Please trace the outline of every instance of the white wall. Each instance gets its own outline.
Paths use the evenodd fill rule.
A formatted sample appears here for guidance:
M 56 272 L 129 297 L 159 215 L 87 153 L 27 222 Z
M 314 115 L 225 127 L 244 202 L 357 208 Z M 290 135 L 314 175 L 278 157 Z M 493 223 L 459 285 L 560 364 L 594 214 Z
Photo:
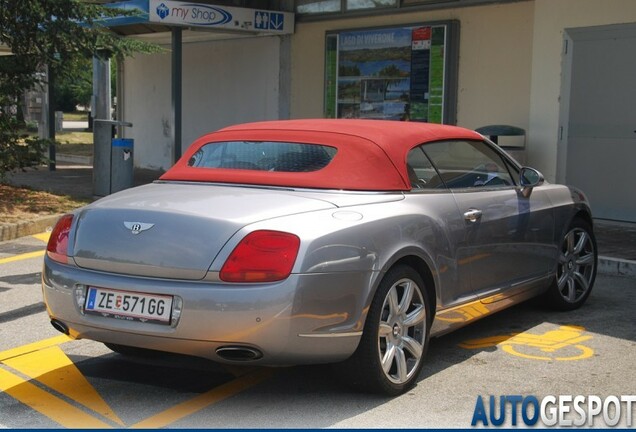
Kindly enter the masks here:
M 531 61 L 534 9 L 534 2 L 524 1 L 515 3 L 425 12 L 394 14 L 362 18 L 304 23 L 297 23 L 296 32 L 292 39 L 292 118 L 323 117 L 325 31 L 408 24 L 455 19 L 460 21 L 460 43 L 458 113 L 458 124 L 472 129 L 489 124 L 509 124 L 524 128 L 528 128 Z
M 183 111 L 182 138 L 184 151 L 198 136 L 234 123 L 272 119 L 278 118 L 279 56 L 280 39 L 276 37 L 258 37 L 256 38 L 227 40 L 210 42 L 186 43 L 183 47 Z M 126 129 L 125 136 L 135 140 L 135 163 L 137 167 L 165 170 L 172 165 L 171 119 L 171 57 L 169 51 L 161 54 L 141 55 L 126 60 L 124 66 L 124 119 L 135 126 Z
M 123 120 L 132 123 L 133 127 L 124 129 L 124 136 L 135 140 L 134 155 L 135 166 L 154 169 L 167 167 L 167 161 L 171 159 L 170 118 L 171 107 L 170 100 L 170 54 L 156 55 L 141 55 L 131 59 L 126 59 L 123 68 L 124 77 L 121 81 L 123 88 Z
M 559 131 L 559 118 L 563 40 L 565 29 L 572 28 L 636 22 L 636 0 L 535 0 L 534 29 L 533 45 L 530 108 L 530 127 L 528 137 L 529 161 L 544 173 L 547 179 L 553 181 L 556 177 L 557 150 Z
M 540 169 L 551 182 L 556 178 L 556 160 L 558 140 L 563 33 L 568 28 L 636 22 L 636 0 L 533 0 L 426 12 L 390 14 L 371 17 L 302 23 L 297 23 L 296 32 L 291 38 L 291 118 L 323 117 L 325 35 L 326 31 L 420 23 L 453 19 L 460 21 L 460 45 L 458 107 L 458 125 L 471 128 L 498 123 L 515 125 L 527 130 L 528 163 Z M 237 122 L 278 118 L 281 111 L 279 104 L 280 41 L 276 36 L 189 44 L 184 45 L 184 110 L 183 139 L 184 147 L 201 134 Z M 126 61 L 124 77 L 125 84 L 124 119 L 136 124 L 126 135 L 135 139 L 136 164 L 143 167 L 167 169 L 172 163 L 170 136 L 170 53 L 142 56 Z
M 460 54 L 458 100 L 458 125 L 473 128 L 488 124 L 510 124 L 526 129 L 527 163 L 541 170 L 549 181 L 556 180 L 563 38 L 565 29 L 570 28 L 636 22 L 636 0 L 534 0 L 505 4 L 499 4 L 426 12 L 386 15 L 372 17 L 297 24 L 292 47 L 292 117 L 322 117 L 324 96 L 324 36 L 326 31 L 455 19 L 460 21 Z

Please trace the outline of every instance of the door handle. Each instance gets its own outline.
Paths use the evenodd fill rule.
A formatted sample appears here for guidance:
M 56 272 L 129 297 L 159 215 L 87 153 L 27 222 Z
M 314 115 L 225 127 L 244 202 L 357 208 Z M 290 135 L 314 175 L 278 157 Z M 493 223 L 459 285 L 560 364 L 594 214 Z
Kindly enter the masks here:
M 482 215 L 482 211 L 477 209 L 472 208 L 474 209 L 470 209 L 464 213 L 464 217 L 466 221 L 473 223 L 477 222 L 480 219 Z

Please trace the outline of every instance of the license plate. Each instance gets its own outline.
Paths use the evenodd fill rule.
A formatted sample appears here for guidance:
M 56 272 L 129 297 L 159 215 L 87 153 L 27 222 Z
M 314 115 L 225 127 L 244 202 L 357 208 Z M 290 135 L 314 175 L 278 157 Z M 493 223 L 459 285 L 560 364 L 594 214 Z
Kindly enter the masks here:
M 152 322 L 165 324 L 169 324 L 171 315 L 173 297 L 171 296 L 116 290 L 95 287 L 88 287 L 87 298 L 85 308 L 85 312 L 98 314 L 109 317 L 132 321 Z

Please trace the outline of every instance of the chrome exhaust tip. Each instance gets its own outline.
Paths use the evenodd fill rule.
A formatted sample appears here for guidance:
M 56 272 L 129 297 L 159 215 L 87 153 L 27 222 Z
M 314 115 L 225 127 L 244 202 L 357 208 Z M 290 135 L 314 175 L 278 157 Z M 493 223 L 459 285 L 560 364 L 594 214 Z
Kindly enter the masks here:
M 52 319 L 50 322 L 53 327 L 60 332 L 68 336 L 70 334 L 68 326 L 64 323 L 56 319 Z
M 254 348 L 241 346 L 224 346 L 216 349 L 216 354 L 221 358 L 228 361 L 240 362 L 245 361 L 251 361 L 260 359 L 263 355 L 260 351 Z

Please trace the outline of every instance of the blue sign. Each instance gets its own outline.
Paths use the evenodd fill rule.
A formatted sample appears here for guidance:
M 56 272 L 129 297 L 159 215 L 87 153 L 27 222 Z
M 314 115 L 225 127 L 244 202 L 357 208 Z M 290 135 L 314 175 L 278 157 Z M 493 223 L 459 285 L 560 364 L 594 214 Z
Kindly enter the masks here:
M 270 12 L 270 29 L 277 30 L 282 30 L 284 26 L 284 15 L 281 13 L 276 13 L 272 12 L 271 14 Z
M 157 8 L 157 14 L 162 20 L 168 15 L 170 11 L 168 7 L 163 3 L 161 3 Z
M 110 17 L 104 16 L 100 19 L 96 19 L 93 23 L 108 27 L 136 24 L 159 23 L 167 25 L 214 27 L 226 30 L 235 30 L 239 31 L 252 30 L 281 34 L 293 34 L 294 18 L 293 13 L 260 10 L 248 8 L 228 7 L 218 7 L 213 5 L 184 2 L 172 0 L 125 0 L 117 2 L 104 4 L 105 7 L 125 10 L 126 14 Z
M 283 30 L 284 26 L 284 14 L 282 13 L 263 11 L 255 11 L 254 27 L 255 29 L 264 30 Z

